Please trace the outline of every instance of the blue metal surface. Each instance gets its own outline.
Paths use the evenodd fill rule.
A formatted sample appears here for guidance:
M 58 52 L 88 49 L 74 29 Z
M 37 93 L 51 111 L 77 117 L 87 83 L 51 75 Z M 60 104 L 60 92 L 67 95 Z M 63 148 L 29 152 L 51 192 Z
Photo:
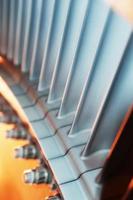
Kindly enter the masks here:
M 0 0 L 0 49 L 1 55 L 4 55 L 16 65 L 20 71 L 28 73 L 18 82 L 12 81 L 10 76 L 6 77 L 5 72 L 0 70 L 1 75 L 6 79 L 29 119 L 36 133 L 39 144 L 54 174 L 63 194 L 65 200 L 73 200 L 73 192 L 77 200 L 99 200 L 98 192 L 101 190 L 95 181 L 96 177 L 103 166 L 111 146 L 129 107 L 133 102 L 133 35 L 132 26 L 123 18 L 117 14 L 102 0 L 37 0 Z

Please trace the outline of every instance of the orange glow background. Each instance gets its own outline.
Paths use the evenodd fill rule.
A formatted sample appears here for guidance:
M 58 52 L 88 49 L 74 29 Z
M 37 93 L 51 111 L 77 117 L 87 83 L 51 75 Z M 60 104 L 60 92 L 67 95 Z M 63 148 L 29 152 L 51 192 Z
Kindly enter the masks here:
M 119 13 L 131 23 L 133 24 L 133 0 L 106 0 L 113 8 L 114 9 Z
M 0 199 L 3 200 L 31 200 L 29 199 L 36 200 L 43 200 L 48 196 L 52 194 L 52 192 L 50 189 L 50 187 L 44 184 L 38 185 L 28 185 L 23 182 L 23 177 L 22 175 L 24 170 L 32 168 L 38 166 L 38 162 L 35 160 L 31 160 L 15 159 L 13 155 L 13 149 L 17 146 L 22 145 L 26 143 L 25 141 L 19 141 L 5 138 L 5 134 L 6 130 L 8 130 L 13 126 L 11 125 L 0 124 Z
M 58 191 L 52 191 L 49 185 L 43 184 L 35 185 L 25 184 L 23 180 L 23 172 L 28 169 L 35 168 L 39 165 L 38 160 L 34 160 L 16 159 L 14 157 L 14 148 L 23 145 L 27 143 L 29 141 L 27 141 L 8 139 L 5 137 L 6 133 L 6 131 L 11 129 L 14 126 L 0 123 L 0 200 L 31 200 L 29 199 L 36 200 L 45 200 L 45 198 L 49 196 L 56 195 Z M 18 117 L 20 118 L 22 122 L 27 124 L 28 126 L 28 132 L 34 137 L 36 137 L 36 134 L 33 129 L 29 122 L 27 117 L 22 109 L 20 105 L 4 80 L 0 77 L 0 95 L 2 95 L 16 112 Z M 0 57 L 0 62 L 4 64 L 4 59 Z

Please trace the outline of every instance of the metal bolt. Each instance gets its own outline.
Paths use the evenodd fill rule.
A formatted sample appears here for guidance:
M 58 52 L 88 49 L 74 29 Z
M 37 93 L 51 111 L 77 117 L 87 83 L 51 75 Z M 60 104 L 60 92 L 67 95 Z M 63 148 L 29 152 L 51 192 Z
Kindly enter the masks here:
M 47 200 L 61 200 L 60 196 L 56 196 L 58 195 L 54 196 L 50 196 L 44 199 Z
M 6 102 L 4 98 L 2 97 L 0 97 L 0 109 L 1 111 L 3 107 Z
M 36 184 L 45 183 L 49 184 L 52 180 L 51 174 L 47 168 L 42 167 L 38 167 L 38 168 L 25 171 L 24 174 L 24 182 L 27 183 Z
M 18 158 L 22 158 L 31 159 L 29 158 L 33 159 L 32 158 L 34 159 L 38 157 L 39 153 L 36 147 L 37 146 L 35 146 L 31 144 L 26 144 L 26 145 L 19 147 L 18 147 L 14 149 L 15 151 L 15 157 Z
M 27 139 L 28 137 L 28 136 L 27 132 L 25 128 L 21 126 L 17 127 L 15 127 L 15 128 L 8 131 L 7 130 L 6 136 L 7 138 L 20 139 Z
M 1 108 L 0 106 L 2 112 L 7 113 L 14 111 L 13 110 L 13 108 L 9 105 L 5 103 L 2 105 L 1 104 Z
M 3 112 L 2 110 L 0 117 L 0 122 L 7 123 L 20 123 L 20 120 L 18 116 L 12 111 L 13 112 L 8 111 L 4 112 L 6 111 Z

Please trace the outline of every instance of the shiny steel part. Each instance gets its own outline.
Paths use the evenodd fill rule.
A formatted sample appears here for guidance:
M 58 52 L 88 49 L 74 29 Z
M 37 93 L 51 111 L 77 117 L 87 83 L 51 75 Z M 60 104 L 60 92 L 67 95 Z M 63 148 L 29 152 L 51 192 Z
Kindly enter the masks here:
M 36 146 L 32 144 L 26 144 L 26 145 L 18 147 L 14 149 L 15 154 L 15 158 L 19 158 L 34 159 L 39 158 L 39 151 L 38 151 Z
M 4 115 L 0 115 L 3 116 L 3 121 L 5 116 L 5 120 L 9 121 L 8 120 L 10 119 L 11 121 L 12 115 L 14 118 L 16 114 L 14 110 L 4 98 L 5 97 L 0 97 L 0 112 Z
M 47 168 L 39 167 L 38 168 L 25 171 L 24 174 L 24 182 L 27 183 L 35 184 L 46 183 L 48 184 L 51 183 L 52 179 L 51 175 L 48 169 Z
M 14 112 L 12 112 L 8 111 L 10 112 L 6 111 L 5 113 L 5 111 L 1 113 L 0 118 L 0 122 L 9 123 L 20 123 L 20 119 L 18 118 Z
M 47 200 L 61 200 L 61 197 L 57 196 L 51 196 L 47 198 L 44 199 Z
M 133 36 L 132 25 L 119 15 L 112 10 L 104 0 L 71 0 L 57 1 L 53 0 L 39 1 L 25 1 L 25 6 L 22 8 L 25 14 L 22 18 L 24 30 L 23 34 L 20 27 L 17 23 L 17 33 L 22 34 L 24 38 L 19 41 L 23 44 L 20 49 L 19 72 L 14 76 L 15 66 L 5 67 L 10 73 L 9 77 L 11 76 L 20 80 L 17 87 L 10 87 L 16 95 L 35 131 L 39 144 L 51 169 L 55 175 L 57 183 L 62 193 L 65 200 L 77 200 L 100 199 L 100 193 L 104 185 L 100 185 L 96 182 L 96 178 L 101 171 L 108 156 L 108 153 L 112 147 L 115 138 L 125 115 L 129 107 L 133 102 Z M 36 172 L 31 170 L 26 176 L 27 182 L 36 182 Z M 2 13 L 2 33 L 6 31 L 7 27 L 6 19 L 8 18 Z M 7 44 L 2 42 L 2 48 L 7 56 Z M 109 198 L 114 200 L 116 194 L 111 191 L 110 195 L 114 195 Z M 2 7 L 7 12 L 7 4 L 4 3 Z M 14 24 L 15 20 L 12 14 L 12 20 L 8 20 Z M 24 91 L 19 97 L 18 90 Z M 40 90 L 44 94 L 40 98 Z M 9 78 L 5 77 L 10 86 Z M 121 151 L 119 157 L 123 158 Z M 5 29 L 3 26 L 3 20 L 5 23 Z M 23 75 L 23 71 L 29 73 Z M 3 39 L 3 34 L 0 37 Z M 13 43 L 10 40 L 9 44 Z M 9 34 L 7 38 L 10 39 Z
M 0 97 L 0 109 L 2 109 L 2 107 L 4 104 L 5 103 L 5 99 L 1 96 Z
M 27 139 L 31 137 L 27 132 L 26 128 L 23 127 L 18 125 L 18 126 L 8 131 L 7 130 L 6 136 L 7 138 L 18 139 Z
M 0 105 L 0 111 L 1 111 L 5 113 L 11 114 L 13 112 L 13 108 L 5 102 L 2 102 L 4 103 Z

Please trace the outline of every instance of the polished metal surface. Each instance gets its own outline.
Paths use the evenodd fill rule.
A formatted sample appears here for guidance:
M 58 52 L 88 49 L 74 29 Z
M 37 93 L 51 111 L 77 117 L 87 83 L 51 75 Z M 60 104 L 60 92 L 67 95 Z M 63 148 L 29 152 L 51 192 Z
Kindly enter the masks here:
M 44 183 L 51 183 L 51 176 L 48 170 L 49 169 L 43 168 L 38 168 L 34 169 L 28 170 L 24 172 L 24 179 L 25 183 L 33 183 L 37 184 Z
M 40 158 L 40 167 L 25 172 L 24 177 L 26 183 L 50 183 L 54 180 L 59 188 L 61 197 L 57 193 L 47 199 L 84 200 L 117 199 L 121 199 L 127 189 L 127 186 L 133 175 L 129 176 L 128 183 L 124 180 L 125 185 L 116 191 L 118 181 L 114 178 L 111 179 L 112 185 L 107 181 L 98 181 L 103 174 L 107 175 L 106 170 L 106 164 L 114 146 L 118 149 L 119 154 L 123 159 L 119 165 L 124 165 L 128 157 L 124 150 L 129 144 L 121 135 L 120 140 L 125 140 L 125 146 L 121 146 L 117 140 L 124 123 L 128 123 L 125 117 L 131 108 L 133 100 L 133 27 L 127 20 L 113 10 L 105 0 L 38 0 L 22 0 L 18 1 L 12 0 L 1 0 L 0 8 L 2 17 L 0 23 L 0 51 L 1 55 L 0 74 L 7 83 L 27 117 L 35 135 L 35 144 L 31 133 L 29 135 L 29 130 L 25 124 L 22 127 L 20 121 L 16 116 L 16 111 L 12 110 L 7 105 L 3 108 L 3 100 L 0 99 L 0 104 L 1 112 L 0 119 L 8 123 L 12 122 L 16 124 L 14 128 L 7 132 L 7 138 L 18 139 L 25 139 L 30 142 L 24 146 L 20 146 L 16 148 L 16 157 L 29 159 Z M 126 133 L 128 140 L 132 141 L 132 130 L 126 125 Z M 118 162 L 117 157 L 109 165 L 113 170 Z M 41 157 L 38 156 L 38 152 L 41 152 Z M 125 173 L 126 168 L 122 167 Z M 112 193 L 109 191 L 112 187 Z M 132 156 L 132 146 L 131 151 Z

